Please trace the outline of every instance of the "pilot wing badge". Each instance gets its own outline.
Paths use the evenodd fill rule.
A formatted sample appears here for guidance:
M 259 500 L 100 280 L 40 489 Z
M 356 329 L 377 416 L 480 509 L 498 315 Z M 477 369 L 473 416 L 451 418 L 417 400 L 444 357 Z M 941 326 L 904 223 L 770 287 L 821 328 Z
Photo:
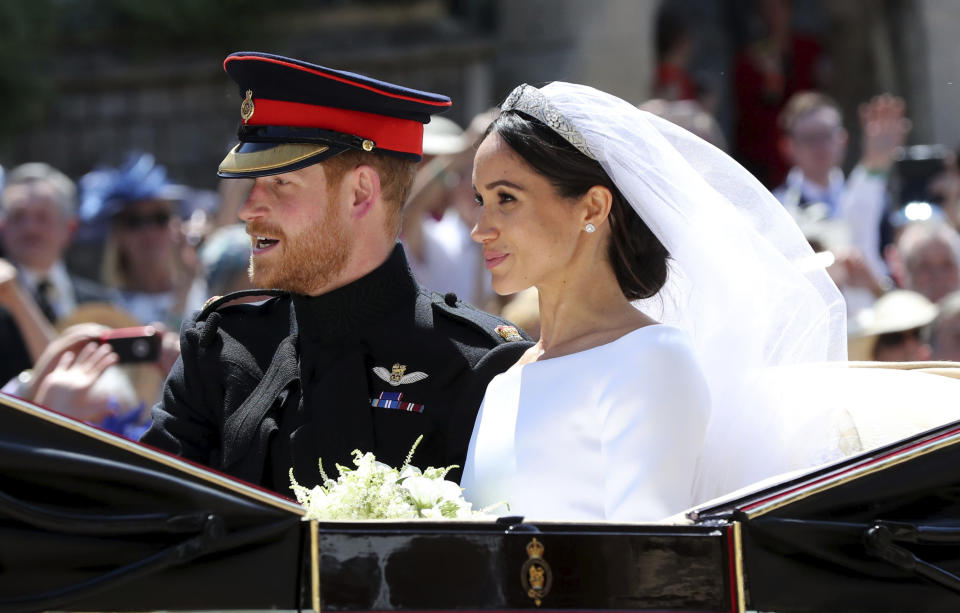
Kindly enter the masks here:
M 429 377 L 426 373 L 417 371 L 406 374 L 406 365 L 397 363 L 393 365 L 391 370 L 388 370 L 384 367 L 376 366 L 372 370 L 378 377 L 392 386 L 396 386 L 418 382 Z

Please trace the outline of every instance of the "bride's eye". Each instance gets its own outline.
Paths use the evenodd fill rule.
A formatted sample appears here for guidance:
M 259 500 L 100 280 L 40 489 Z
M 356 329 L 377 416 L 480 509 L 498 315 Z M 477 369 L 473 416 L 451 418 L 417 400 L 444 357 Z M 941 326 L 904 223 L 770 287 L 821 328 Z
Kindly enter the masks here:
M 483 206 L 483 200 L 481 196 L 477 193 L 475 191 L 474 196 L 474 202 L 479 206 Z
M 510 194 L 505 192 L 498 192 L 498 197 L 500 204 L 505 203 L 512 202 L 516 199 Z

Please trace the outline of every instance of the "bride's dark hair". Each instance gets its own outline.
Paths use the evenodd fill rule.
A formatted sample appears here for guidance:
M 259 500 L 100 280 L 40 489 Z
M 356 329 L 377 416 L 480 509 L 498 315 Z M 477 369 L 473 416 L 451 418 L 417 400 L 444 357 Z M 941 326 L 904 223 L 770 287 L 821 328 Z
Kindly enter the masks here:
M 547 178 L 561 198 L 580 198 L 593 186 L 603 186 L 611 192 L 613 199 L 608 221 L 611 229 L 608 256 L 623 294 L 629 300 L 648 298 L 656 294 L 666 282 L 669 253 L 623 196 L 598 162 L 584 155 L 549 127 L 522 112 L 507 111 L 500 114 L 487 129 L 484 137 L 495 131 L 533 170 Z

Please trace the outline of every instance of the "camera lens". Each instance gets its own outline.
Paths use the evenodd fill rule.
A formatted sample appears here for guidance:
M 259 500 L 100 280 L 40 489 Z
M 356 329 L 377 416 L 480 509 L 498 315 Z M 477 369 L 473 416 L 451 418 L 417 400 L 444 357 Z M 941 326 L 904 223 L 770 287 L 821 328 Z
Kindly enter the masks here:
M 143 358 L 148 355 L 150 348 L 149 344 L 146 340 L 142 339 L 138 339 L 133 343 L 131 347 L 131 351 L 134 356 L 138 358 Z

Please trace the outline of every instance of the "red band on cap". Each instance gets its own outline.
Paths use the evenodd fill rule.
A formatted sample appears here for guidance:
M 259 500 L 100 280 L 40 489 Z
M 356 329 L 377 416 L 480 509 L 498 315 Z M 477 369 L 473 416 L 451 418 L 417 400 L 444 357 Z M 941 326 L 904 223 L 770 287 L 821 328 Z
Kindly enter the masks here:
M 302 71 L 333 80 L 378 93 L 385 96 L 434 106 L 447 107 L 451 106 L 451 101 L 434 101 L 388 92 L 378 88 L 342 77 L 320 71 L 315 70 L 292 63 L 273 58 L 257 56 L 241 56 L 233 55 L 227 57 L 224 61 L 223 66 L 225 71 L 229 62 L 241 60 L 245 61 L 250 60 L 273 63 Z
M 393 151 L 422 155 L 423 124 L 418 121 L 402 119 L 370 113 L 301 103 L 254 98 L 255 112 L 246 125 L 265 125 L 319 128 L 353 135 L 372 140 L 377 147 Z

